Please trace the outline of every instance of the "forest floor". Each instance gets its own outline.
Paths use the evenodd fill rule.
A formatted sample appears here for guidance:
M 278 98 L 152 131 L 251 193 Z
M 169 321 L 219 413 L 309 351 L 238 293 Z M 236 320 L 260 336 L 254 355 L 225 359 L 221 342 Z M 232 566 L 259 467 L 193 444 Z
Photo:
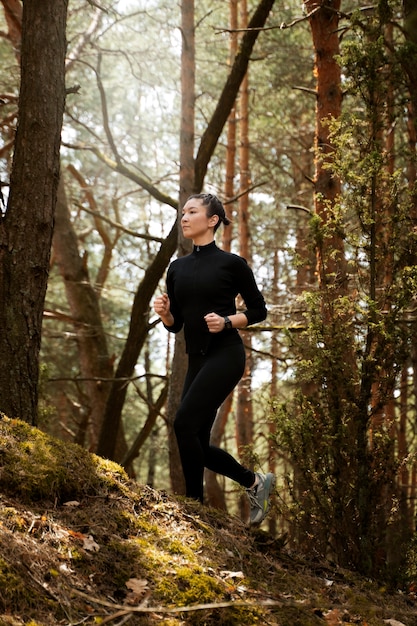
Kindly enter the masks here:
M 0 418 L 0 626 L 98 625 L 233 626 L 251 625 L 314 626 L 358 625 L 365 626 L 417 626 L 417 600 L 415 594 L 388 590 L 375 582 L 326 562 L 310 560 L 288 552 L 282 542 L 262 530 L 249 529 L 237 518 L 183 499 L 170 496 L 130 481 L 121 468 L 78 447 L 51 438 L 21 421 Z

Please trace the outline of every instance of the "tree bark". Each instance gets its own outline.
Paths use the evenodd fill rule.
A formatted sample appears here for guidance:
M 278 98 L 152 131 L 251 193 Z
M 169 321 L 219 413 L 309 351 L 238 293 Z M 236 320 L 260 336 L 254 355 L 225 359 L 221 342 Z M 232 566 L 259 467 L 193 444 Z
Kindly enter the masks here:
M 226 499 L 224 490 L 219 483 L 218 474 L 210 470 L 206 469 L 205 472 L 205 483 L 207 500 L 210 506 L 227 511 Z M 233 397 L 233 393 L 231 393 L 222 404 L 217 414 L 211 433 L 211 437 L 210 441 L 212 445 L 219 447 L 223 438 L 227 421 L 232 407 Z
M 232 221 L 232 204 L 226 202 L 234 197 L 234 188 L 236 149 L 236 106 L 233 106 L 228 118 L 227 127 L 225 182 L 224 196 L 226 200 L 225 211 L 228 218 Z M 221 509 L 226 510 L 226 504 L 225 495 L 219 483 L 217 475 L 209 470 L 205 471 L 205 480 L 207 500 L 211 506 Z M 213 427 L 211 437 L 213 445 L 220 446 L 233 400 L 234 393 L 233 391 L 220 408 Z M 233 64 L 238 48 L 238 0 L 230 0 L 229 4 L 230 24 L 230 65 Z M 233 223 L 222 228 L 222 249 L 230 252 L 233 232 Z
M 63 180 L 61 179 L 58 190 L 55 228 L 53 242 L 55 256 L 63 280 L 77 338 L 77 344 L 80 361 L 80 369 L 86 396 L 89 401 L 88 413 L 89 417 L 87 431 L 89 435 L 87 442 L 78 438 L 77 442 L 83 445 L 87 443 L 90 449 L 96 449 L 103 416 L 110 389 L 110 382 L 113 377 L 113 365 L 108 350 L 106 335 L 102 323 L 98 294 L 91 284 L 85 261 L 79 253 L 77 236 L 73 228 L 68 207 Z
M 143 279 L 137 289 L 132 308 L 129 330 L 123 351 L 115 373 L 115 379 L 112 383 L 105 411 L 97 449 L 97 454 L 113 460 L 121 460 L 115 458 L 117 437 L 121 421 L 122 411 L 127 391 L 127 384 L 133 373 L 138 357 L 146 339 L 149 329 L 148 315 L 149 311 L 149 303 L 157 287 L 159 281 L 175 249 L 177 241 L 177 222 L 175 222 L 168 236 L 161 245 L 159 251 L 146 271 Z
M 178 227 L 180 225 L 181 209 L 187 198 L 195 191 L 194 187 L 195 85 L 195 45 L 194 0 L 184 0 L 181 4 L 181 28 L 182 40 L 181 63 L 181 115 L 180 138 L 180 190 L 178 212 Z M 185 494 L 185 485 L 179 452 L 174 429 L 174 422 L 177 409 L 181 398 L 183 385 L 187 368 L 187 357 L 185 353 L 185 342 L 182 330 L 175 338 L 174 351 L 171 372 L 166 415 L 168 434 L 168 445 L 171 483 L 174 493 Z M 185 240 L 179 227 L 178 232 L 178 256 L 183 256 L 191 251 L 191 241 Z
M 0 326 L 3 330 L 0 336 L 0 357 L 2 361 L 0 372 L 0 387 L 1 409 L 11 417 L 19 417 L 33 424 L 37 424 L 38 377 L 43 308 L 47 284 L 54 216 L 59 175 L 59 161 L 60 139 L 65 99 L 65 69 L 67 0 L 25 0 L 23 7 L 21 64 L 21 81 L 19 103 L 19 116 L 7 209 L 0 223 Z
M 340 0 L 306 0 L 305 4 L 310 16 L 310 23 L 315 53 L 315 68 L 317 83 L 316 120 L 316 163 L 315 186 L 315 212 L 321 218 L 324 225 L 328 224 L 332 218 L 331 212 L 334 202 L 340 194 L 341 187 L 339 179 L 330 166 L 333 155 L 333 149 L 329 128 L 329 119 L 339 119 L 342 103 L 341 70 L 336 57 L 339 52 L 339 36 L 337 28 L 339 20 Z M 340 288 L 346 288 L 346 275 L 343 240 L 336 234 L 326 236 L 321 245 L 317 247 L 317 260 L 319 280 L 321 284 L 328 284 L 329 280 L 338 281 Z M 327 254 L 328 249 L 335 252 L 331 255 Z
M 249 77 L 247 71 L 240 87 L 238 112 L 239 126 L 239 250 L 241 256 L 245 258 L 251 266 L 252 262 L 250 240 L 249 217 L 249 199 L 248 190 L 250 183 L 249 160 Z M 241 329 L 240 334 L 245 345 L 246 357 L 245 369 L 237 389 L 236 426 L 236 434 L 237 446 L 240 455 L 247 464 L 249 447 L 253 442 L 253 416 L 252 393 L 252 366 L 251 333 Z M 241 0 L 240 7 L 240 29 L 246 29 L 248 24 L 247 0 Z M 248 519 L 249 513 L 249 500 L 243 496 L 240 501 L 240 512 L 242 519 Z

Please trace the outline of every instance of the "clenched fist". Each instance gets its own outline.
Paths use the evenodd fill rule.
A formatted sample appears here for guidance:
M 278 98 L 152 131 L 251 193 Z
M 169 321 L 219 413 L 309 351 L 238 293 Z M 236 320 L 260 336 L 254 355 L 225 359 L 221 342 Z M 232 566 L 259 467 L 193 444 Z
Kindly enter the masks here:
M 155 299 L 153 306 L 155 312 L 161 319 L 163 323 L 167 326 L 172 326 L 174 322 L 174 319 L 170 311 L 170 301 L 168 295 L 165 293 Z
M 223 330 L 225 326 L 225 322 L 224 317 L 220 316 L 217 314 L 212 312 L 204 316 L 208 329 L 210 333 L 218 333 Z

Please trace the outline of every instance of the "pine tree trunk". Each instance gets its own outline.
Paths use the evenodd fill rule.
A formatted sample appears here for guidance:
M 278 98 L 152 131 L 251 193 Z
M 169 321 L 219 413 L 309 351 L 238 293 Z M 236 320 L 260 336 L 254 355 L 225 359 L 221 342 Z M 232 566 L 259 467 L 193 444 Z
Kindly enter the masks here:
M 1 409 L 11 417 L 19 417 L 33 424 L 37 423 L 39 355 L 44 301 L 46 292 L 56 199 L 59 176 L 59 162 L 60 140 L 65 98 L 65 69 L 67 0 L 25 0 L 23 7 L 19 117 L 7 210 L 0 223 L 0 351 L 0 387 Z
M 241 84 L 239 103 L 239 134 L 240 138 L 239 153 L 239 169 L 240 173 L 239 188 L 239 253 L 251 264 L 250 236 L 249 225 L 249 198 L 248 191 L 250 184 L 249 161 L 249 109 L 248 105 L 249 91 L 249 80 L 247 72 Z M 244 372 L 237 389 L 236 430 L 237 447 L 246 465 L 248 463 L 247 452 L 248 448 L 253 442 L 253 416 L 252 393 L 252 366 L 251 335 L 249 331 L 241 330 L 242 339 L 246 347 L 246 363 Z M 241 29 L 246 29 L 248 24 L 247 5 L 246 0 L 241 0 L 240 7 L 240 21 L 239 25 Z M 243 496 L 240 503 L 240 511 L 242 519 L 247 519 L 249 515 L 249 506 L 247 498 Z
M 235 161 L 236 157 L 236 106 L 231 109 L 227 123 L 226 162 L 225 186 L 224 195 L 226 201 L 225 210 L 227 217 L 232 221 L 233 217 L 232 212 L 233 203 L 228 203 L 234 196 Z M 207 499 L 210 505 L 221 509 L 226 510 L 226 502 L 225 495 L 219 483 L 217 475 L 207 469 L 205 476 L 205 480 Z M 213 445 L 220 446 L 234 397 L 234 392 L 232 392 L 219 410 L 212 432 L 212 439 Z M 229 4 L 230 24 L 230 65 L 232 65 L 237 52 L 238 42 L 237 30 L 238 22 L 237 0 L 230 0 Z M 222 228 L 222 249 L 230 252 L 233 233 L 233 223 Z

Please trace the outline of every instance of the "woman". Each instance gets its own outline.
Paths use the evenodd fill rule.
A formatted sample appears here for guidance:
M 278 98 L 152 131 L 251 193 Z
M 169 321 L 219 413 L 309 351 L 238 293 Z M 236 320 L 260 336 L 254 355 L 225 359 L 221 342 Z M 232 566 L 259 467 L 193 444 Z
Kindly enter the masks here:
M 267 313 L 264 299 L 257 286 L 252 271 L 242 257 L 221 250 L 215 245 L 214 234 L 221 224 L 229 224 L 223 205 L 216 196 L 209 194 L 194 194 L 188 199 L 182 210 L 181 226 L 185 238 L 193 239 L 193 253 L 174 260 L 169 267 L 167 277 L 167 293 L 155 299 L 154 309 L 169 332 L 177 333 L 183 328 L 188 356 L 188 368 L 180 405 L 174 424 L 185 479 L 187 496 L 203 502 L 203 480 L 205 467 L 234 480 L 246 488 L 251 507 L 250 524 L 260 524 L 268 512 L 270 494 L 276 481 L 273 474 L 254 473 L 237 462 L 230 454 L 210 444 L 210 433 L 218 408 L 237 384 L 243 374 L 245 365 L 245 351 L 238 329 L 265 319 Z M 236 312 L 235 298 L 240 293 L 247 307 L 244 312 Z

